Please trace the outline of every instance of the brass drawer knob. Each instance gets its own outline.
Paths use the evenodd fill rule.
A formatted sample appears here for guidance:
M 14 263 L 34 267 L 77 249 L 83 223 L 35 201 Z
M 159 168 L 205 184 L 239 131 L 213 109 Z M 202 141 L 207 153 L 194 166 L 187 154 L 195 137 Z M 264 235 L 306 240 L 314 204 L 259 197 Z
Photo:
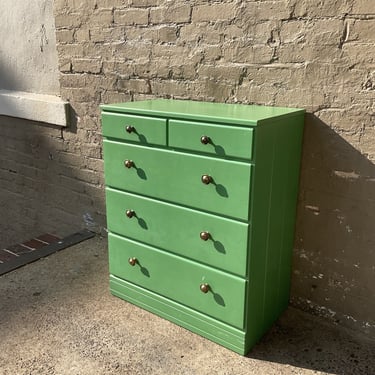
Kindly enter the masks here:
M 210 288 L 208 284 L 206 283 L 204 283 L 200 285 L 200 288 L 201 292 L 206 293 L 210 290 Z
M 207 145 L 209 143 L 210 143 L 211 140 L 209 139 L 211 138 L 205 135 L 203 135 L 200 139 L 200 140 L 202 144 Z
M 135 266 L 137 262 L 137 259 L 135 257 L 131 257 L 128 259 L 128 263 L 132 266 Z
M 126 126 L 126 130 L 128 133 L 132 133 L 134 132 L 135 134 L 136 130 L 135 127 L 131 126 L 132 125 L 128 125 Z
M 125 160 L 124 163 L 125 167 L 128 168 L 132 168 L 134 166 L 134 162 L 131 160 Z
M 201 179 L 202 183 L 206 184 L 210 184 L 213 180 L 212 177 L 206 174 L 205 174 L 203 175 L 202 175 Z
M 130 209 L 126 210 L 126 216 L 129 218 L 131 218 L 135 216 L 135 211 Z
M 205 231 L 201 231 L 203 232 L 200 232 L 200 237 L 203 241 L 207 241 L 210 237 L 210 236 L 209 232 Z

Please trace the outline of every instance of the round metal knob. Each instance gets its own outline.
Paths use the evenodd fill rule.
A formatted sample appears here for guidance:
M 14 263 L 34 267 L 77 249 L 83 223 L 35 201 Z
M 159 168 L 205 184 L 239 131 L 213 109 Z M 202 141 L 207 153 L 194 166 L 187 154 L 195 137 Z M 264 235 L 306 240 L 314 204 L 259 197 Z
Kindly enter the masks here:
M 132 266 L 135 266 L 137 262 L 137 259 L 134 257 L 132 257 L 128 259 L 128 263 Z
M 130 209 L 126 210 L 126 216 L 129 218 L 131 218 L 135 216 L 135 211 Z
M 208 284 L 206 283 L 204 283 L 200 285 L 200 288 L 201 292 L 206 293 L 208 292 L 210 288 Z
M 211 176 L 204 174 L 206 175 L 202 175 L 201 179 L 202 183 L 206 184 L 210 184 L 213 181 Z
M 124 163 L 125 167 L 128 168 L 132 168 L 134 166 L 134 162 L 131 160 L 125 160 Z
M 127 125 L 126 127 L 126 131 L 129 133 L 131 133 L 136 131 L 135 127 L 131 126 L 132 125 Z
M 209 137 L 205 135 L 203 135 L 200 140 L 202 144 L 207 145 L 209 142 L 210 144 L 210 137 Z
M 209 232 L 205 231 L 201 231 L 203 232 L 200 232 L 200 237 L 203 241 L 207 241 L 210 237 L 210 236 Z

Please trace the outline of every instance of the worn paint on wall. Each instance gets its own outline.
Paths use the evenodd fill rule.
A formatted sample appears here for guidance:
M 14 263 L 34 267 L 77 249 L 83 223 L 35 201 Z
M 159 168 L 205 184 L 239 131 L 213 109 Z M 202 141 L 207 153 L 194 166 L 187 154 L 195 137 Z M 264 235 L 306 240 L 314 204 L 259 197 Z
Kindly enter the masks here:
M 59 94 L 56 43 L 53 12 L 53 2 L 46 0 L 23 1 L 19 0 L 0 0 L 0 13 L 2 17 L 0 24 L 0 37 L 1 41 L 0 56 L 0 89 L 23 91 L 45 94 Z

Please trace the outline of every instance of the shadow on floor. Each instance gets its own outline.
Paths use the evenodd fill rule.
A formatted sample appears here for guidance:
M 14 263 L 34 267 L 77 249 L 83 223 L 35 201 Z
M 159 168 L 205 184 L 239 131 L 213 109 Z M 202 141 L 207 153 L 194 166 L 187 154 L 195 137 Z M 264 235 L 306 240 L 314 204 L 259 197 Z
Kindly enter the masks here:
M 368 339 L 361 334 L 346 329 L 294 308 L 289 307 L 285 313 L 263 338 L 259 344 L 248 354 L 248 358 L 257 359 L 295 366 L 301 368 L 341 375 L 351 374 L 371 375 L 375 373 L 375 341 Z

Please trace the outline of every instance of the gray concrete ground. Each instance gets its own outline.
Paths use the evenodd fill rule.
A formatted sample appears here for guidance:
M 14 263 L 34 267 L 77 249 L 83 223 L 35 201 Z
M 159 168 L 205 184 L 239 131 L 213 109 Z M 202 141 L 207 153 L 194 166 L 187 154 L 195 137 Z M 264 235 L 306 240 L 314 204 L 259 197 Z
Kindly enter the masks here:
M 277 323 L 247 357 L 243 357 L 186 330 L 110 295 L 108 287 L 107 241 L 96 237 L 0 277 L 0 375 L 47 374 L 131 374 L 193 375 L 214 374 L 241 375 L 250 374 L 375 374 L 375 342 L 355 333 L 290 307 Z

